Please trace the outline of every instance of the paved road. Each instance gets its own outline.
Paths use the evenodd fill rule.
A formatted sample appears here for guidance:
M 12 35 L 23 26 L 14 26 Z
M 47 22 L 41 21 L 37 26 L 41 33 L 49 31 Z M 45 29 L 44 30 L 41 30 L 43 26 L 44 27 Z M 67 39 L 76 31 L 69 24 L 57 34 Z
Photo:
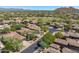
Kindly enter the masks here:
M 30 46 L 29 47 L 24 49 L 24 50 L 21 51 L 21 53 L 32 53 L 39 48 L 38 44 L 41 39 L 48 31 L 43 35 L 43 36 L 38 39 L 40 40 L 38 40 Z
M 25 49 L 20 52 L 22 53 L 32 53 L 39 48 L 38 43 L 39 42 L 41 38 L 40 39 L 27 48 L 25 48 Z M 55 32 L 57 30 L 53 28 L 49 28 L 50 33 L 51 32 Z M 45 35 L 47 32 L 44 34 Z
M 38 41 L 34 43 L 30 46 L 22 51 L 21 53 L 32 53 L 39 48 L 37 44 L 39 41 Z

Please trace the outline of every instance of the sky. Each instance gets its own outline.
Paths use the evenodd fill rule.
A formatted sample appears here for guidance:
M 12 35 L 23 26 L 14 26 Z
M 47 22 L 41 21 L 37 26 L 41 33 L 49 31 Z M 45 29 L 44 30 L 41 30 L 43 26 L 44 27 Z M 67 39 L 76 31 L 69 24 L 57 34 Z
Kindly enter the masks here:
M 66 7 L 70 7 L 68 6 L 0 6 L 0 8 L 13 8 L 17 9 L 16 8 L 20 9 L 24 9 L 37 10 L 52 10 L 57 8 Z M 79 6 L 73 6 L 71 7 L 78 8 L 79 10 Z

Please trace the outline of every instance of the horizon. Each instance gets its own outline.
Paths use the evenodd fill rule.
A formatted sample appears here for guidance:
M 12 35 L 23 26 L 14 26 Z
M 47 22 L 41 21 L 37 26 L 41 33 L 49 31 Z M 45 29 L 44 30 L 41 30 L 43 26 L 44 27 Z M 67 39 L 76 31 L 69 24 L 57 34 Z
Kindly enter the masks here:
M 79 6 L 0 6 L 0 8 L 6 8 L 7 10 L 7 8 L 20 9 L 24 9 L 27 10 L 25 9 L 32 10 L 53 10 L 59 8 L 67 7 L 71 7 L 79 9 Z

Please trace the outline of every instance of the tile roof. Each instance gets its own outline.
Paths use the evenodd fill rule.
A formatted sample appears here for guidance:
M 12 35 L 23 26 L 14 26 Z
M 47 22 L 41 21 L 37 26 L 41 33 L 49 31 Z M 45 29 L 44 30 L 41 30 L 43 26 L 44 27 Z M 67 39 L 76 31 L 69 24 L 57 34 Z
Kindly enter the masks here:
M 11 33 L 4 34 L 4 36 L 9 37 L 13 37 L 21 40 L 24 39 L 25 39 L 25 37 L 18 34 L 19 33 L 13 32 L 9 32 Z

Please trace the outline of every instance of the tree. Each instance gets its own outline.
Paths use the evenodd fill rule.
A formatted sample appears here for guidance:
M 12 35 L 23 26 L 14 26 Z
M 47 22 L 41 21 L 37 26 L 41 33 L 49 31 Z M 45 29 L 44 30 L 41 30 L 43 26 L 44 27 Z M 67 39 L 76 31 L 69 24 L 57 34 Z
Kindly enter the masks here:
M 11 26 L 11 30 L 13 31 L 21 29 L 21 28 L 25 26 L 21 24 L 15 24 Z
M 43 24 L 43 20 L 42 19 L 38 19 L 37 22 L 38 22 L 38 26 L 42 26 Z
M 72 25 L 71 24 L 67 24 L 63 26 L 66 27 L 64 28 L 68 30 L 72 29 Z
M 51 35 L 53 34 L 49 32 L 43 36 L 42 39 L 44 41 L 45 41 L 50 44 L 54 42 L 55 38 L 55 36 Z
M 40 27 L 44 32 L 48 31 L 48 26 L 44 25 L 41 25 Z
M 2 34 L 10 32 L 10 29 L 6 27 L 7 28 L 1 29 L 0 28 L 0 33 L 4 33 Z
M 10 52 L 11 51 L 12 52 L 17 52 L 18 51 L 22 48 L 23 44 L 22 46 L 22 41 L 18 39 L 9 37 L 3 37 L 3 35 L 1 39 L 0 37 L 0 39 L 5 46 L 4 50 L 5 48 L 5 50 Z
M 10 32 L 10 29 L 7 27 L 3 29 L 3 32 L 7 33 Z
M 48 33 L 44 35 L 41 39 L 41 43 L 40 41 L 39 44 L 42 48 L 48 48 L 50 45 L 51 44 L 55 41 L 55 36 L 51 35 L 53 34 L 49 32 Z
M 61 32 L 57 32 L 56 34 L 55 32 L 55 37 L 58 38 L 64 38 L 63 34 Z
M 45 43 L 47 42 L 41 41 L 39 44 L 40 47 L 41 45 L 41 48 L 48 48 L 49 46 L 50 45 Z
M 26 39 L 29 40 L 31 40 L 36 39 L 36 35 L 33 33 L 27 33 L 26 35 Z

